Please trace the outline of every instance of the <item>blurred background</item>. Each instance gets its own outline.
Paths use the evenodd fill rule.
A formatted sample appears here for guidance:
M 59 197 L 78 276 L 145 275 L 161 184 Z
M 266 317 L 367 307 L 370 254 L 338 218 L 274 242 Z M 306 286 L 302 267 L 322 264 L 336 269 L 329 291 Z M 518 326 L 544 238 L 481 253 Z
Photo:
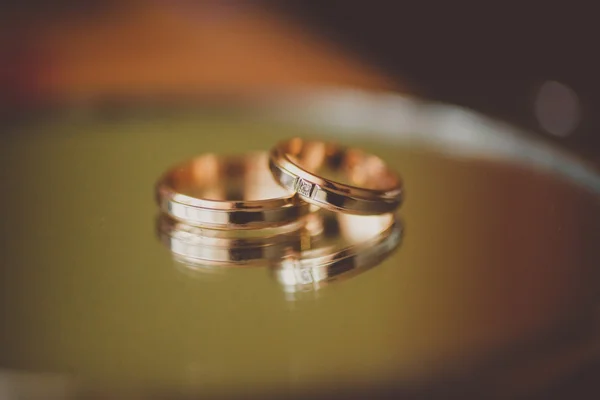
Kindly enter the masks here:
M 116 275 L 140 272 L 121 267 L 161 261 L 149 235 L 153 206 L 149 188 L 164 167 L 210 142 L 215 149 L 246 150 L 235 122 L 229 127 L 200 115 L 201 122 L 152 120 L 106 127 L 102 121 L 144 110 L 210 109 L 266 95 L 341 89 L 383 95 L 394 93 L 412 99 L 453 104 L 495 119 L 509 130 L 564 150 L 592 169 L 600 167 L 598 26 L 593 9 L 572 3 L 514 5 L 500 2 L 463 5 L 452 3 L 435 5 L 388 1 L 289 1 L 197 0 L 46 1 L 32 0 L 0 4 L 0 133 L 7 137 L 0 152 L 6 195 L 3 218 L 2 262 L 7 266 L 23 264 L 23 269 L 3 268 L 5 304 L 16 304 L 14 315 L 5 307 L 4 351 L 1 368 L 59 365 L 66 370 L 122 371 L 105 360 L 124 351 L 94 330 L 83 331 L 81 342 L 63 340 L 63 325 L 93 327 L 112 321 L 117 343 L 127 350 L 132 339 L 119 330 L 123 324 L 137 335 L 144 327 L 134 318 L 114 318 L 113 309 L 121 309 L 93 290 L 114 285 Z M 458 354 L 483 354 L 488 343 L 517 341 L 522 347 L 510 348 L 519 361 L 512 363 L 494 346 L 497 364 L 481 373 L 481 386 L 502 384 L 502 379 L 527 387 L 567 370 L 566 379 L 554 379 L 551 391 L 555 398 L 599 398 L 598 375 L 597 273 L 600 214 L 597 198 L 556 179 L 485 160 L 453 162 L 403 148 L 396 151 L 391 144 L 377 150 L 406 176 L 412 198 L 407 217 L 410 235 L 402 255 L 423 263 L 422 278 L 406 296 L 425 309 L 405 303 L 415 331 L 408 330 L 394 308 L 374 303 L 386 317 L 372 314 L 373 330 L 381 334 L 373 357 L 388 362 L 388 343 L 400 343 L 396 355 L 411 373 L 424 354 L 443 354 L 430 343 L 458 343 Z M 61 305 L 43 309 L 37 294 L 21 298 L 18 293 L 32 293 L 51 281 L 58 288 L 78 287 L 87 304 L 102 304 L 97 324 L 85 325 L 66 290 Z M 187 356 L 200 364 L 198 375 L 225 387 L 228 380 L 198 361 L 194 339 L 185 332 L 163 328 L 176 351 L 159 356 L 176 364 Z M 590 325 L 570 323 L 547 341 L 520 341 L 539 321 L 554 320 L 554 305 L 565 315 L 596 313 Z M 263 300 L 254 300 L 248 288 L 248 310 L 253 301 L 275 309 L 271 329 L 280 329 L 299 341 L 303 339 L 302 324 L 319 314 L 324 325 L 330 316 L 305 306 L 303 320 Z M 140 340 L 123 375 L 159 376 L 179 373 L 167 364 L 145 370 L 144 354 L 163 339 L 160 332 Z M 182 307 L 198 296 L 196 289 L 185 292 L 170 280 L 171 293 L 180 300 L 156 305 L 167 324 L 175 306 Z M 221 344 L 235 368 L 223 361 L 221 368 L 252 380 L 252 364 L 237 364 L 236 344 Z M 154 321 L 146 305 L 130 300 L 126 274 L 119 292 L 140 322 Z M 290 381 L 312 378 L 309 353 L 291 351 L 302 367 L 290 366 Z M 53 275 L 30 284 L 31 269 L 38 266 L 27 258 L 73 274 Z M 248 136 L 262 146 L 277 137 L 259 126 L 241 124 Z M 82 205 L 110 203 L 94 182 L 114 186 L 114 204 L 91 212 Z M 378 386 L 363 395 L 396 397 L 398 387 L 378 385 L 375 373 L 367 378 Z M 34 210 L 36 197 L 61 191 L 66 193 L 48 197 L 56 216 Z M 140 284 L 159 289 L 165 281 L 159 266 Z M 424 337 L 421 349 L 385 330 L 390 324 L 413 339 Z M 443 316 L 425 317 L 429 300 L 441 308 L 458 298 Z M 220 360 L 222 349 L 209 344 L 197 352 L 210 361 Z M 379 291 L 386 278 L 353 288 L 367 294 Z M 227 301 L 230 288 L 216 286 L 203 293 Z M 133 198 L 143 204 L 134 216 L 126 215 L 120 204 L 129 204 Z M 268 354 L 266 365 L 275 369 L 287 362 L 284 356 Z M 31 238 L 45 239 L 43 251 L 33 252 L 26 245 Z M 72 123 L 69 114 L 99 116 L 90 123 Z M 565 337 L 577 344 L 574 353 L 554 344 Z M 442 399 L 448 384 L 442 380 L 429 388 Z M 349 386 L 341 388 L 340 398 L 362 397 Z M 445 258 L 452 259 L 459 273 L 443 271 Z M 97 346 L 95 354 L 87 355 L 86 333 Z M 148 253 L 145 259 L 127 259 L 132 249 Z M 516 275 L 522 284 L 516 293 L 502 291 L 503 285 L 512 289 Z M 468 207 L 477 217 L 462 218 L 455 210 Z M 471 386 L 458 386 L 454 391 L 469 399 Z M 427 286 L 440 297 L 419 298 Z M 401 291 L 389 282 L 388 291 L 405 300 Z M 495 374 L 507 364 L 511 372 L 496 380 Z M 444 243 L 436 259 L 430 244 Z M 42 309 L 59 316 L 49 324 Z M 482 126 L 465 124 L 459 134 Z M 28 209 L 23 223 L 14 212 Z M 200 333 L 204 329 L 198 321 L 188 323 Z M 472 283 L 471 291 L 464 291 L 462 278 Z M 96 281 L 78 268 L 84 263 Z M 212 334 L 216 343 L 223 335 L 216 328 Z M 329 299 L 332 311 L 343 302 Z M 146 291 L 144 300 L 154 300 L 153 292 Z M 527 233 L 517 236 L 513 223 Z M 551 268 L 546 281 L 537 278 Z M 58 343 L 54 354 L 46 343 Z M 460 310 L 472 304 L 472 314 Z M 487 309 L 499 310 L 502 316 L 489 313 Z M 360 341 L 360 332 L 348 340 Z M 450 199 L 439 207 L 439 198 Z M 74 190 L 66 182 L 79 183 Z M 240 321 L 246 318 L 230 311 Z
M 586 5 L 544 4 L 509 5 L 503 3 L 429 6 L 412 3 L 385 1 L 366 2 L 325 0 L 320 2 L 207 0 L 199 1 L 125 1 L 41 1 L 7 2 L 1 6 L 2 28 L 0 80 L 5 87 L 1 95 L 7 107 L 22 109 L 69 103 L 159 102 L 171 102 L 194 98 L 217 100 L 219 96 L 303 86 L 346 86 L 377 90 L 391 90 L 466 106 L 517 124 L 597 160 L 600 149 L 596 111 L 599 103 L 599 62 L 594 50 L 599 29 Z

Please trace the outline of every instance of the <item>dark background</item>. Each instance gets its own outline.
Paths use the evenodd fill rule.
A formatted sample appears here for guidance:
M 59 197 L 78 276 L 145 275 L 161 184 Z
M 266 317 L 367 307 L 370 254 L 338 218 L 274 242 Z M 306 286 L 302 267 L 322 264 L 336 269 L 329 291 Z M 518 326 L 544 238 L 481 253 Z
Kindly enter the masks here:
M 598 71 L 600 66 L 597 53 L 599 33 L 597 15 L 585 2 L 481 2 L 469 4 L 450 2 L 427 3 L 384 1 L 341 1 L 329 0 L 310 2 L 292 0 L 285 2 L 269 2 L 290 16 L 312 26 L 356 52 L 361 57 L 380 66 L 398 80 L 408 80 L 417 86 L 423 96 L 462 105 L 490 114 L 535 131 L 541 131 L 533 114 L 532 99 L 539 85 L 546 80 L 555 80 L 570 86 L 579 96 L 582 109 L 582 122 L 568 139 L 560 143 L 597 159 L 600 155 L 599 119 L 596 112 L 600 103 Z
M 600 104 L 597 48 L 598 32 L 597 15 L 592 4 L 584 2 L 539 2 L 511 3 L 499 2 L 439 3 L 325 0 L 319 1 L 286 0 L 238 1 L 155 1 L 146 4 L 161 3 L 170 7 L 192 8 L 200 4 L 213 3 L 223 7 L 254 6 L 279 13 L 282 18 L 298 23 L 308 31 L 316 32 L 353 53 L 366 63 L 377 67 L 402 86 L 411 86 L 418 95 L 469 107 L 544 134 L 533 114 L 533 99 L 542 82 L 553 80 L 566 85 L 575 91 L 580 100 L 582 119 L 576 130 L 566 139 L 549 138 L 596 161 L 600 161 L 600 125 L 596 110 Z M 50 20 L 79 14 L 92 15 L 100 19 L 109 14 L 111 9 L 141 7 L 144 2 L 52 1 L 31 0 L 22 2 L 3 2 L 0 6 L 0 58 L 6 60 L 0 68 L 0 85 L 4 86 L 1 104 L 12 106 L 17 102 L 23 103 L 23 87 L 14 87 L 24 74 L 31 74 L 36 67 L 26 63 L 44 55 L 30 54 L 23 44 Z

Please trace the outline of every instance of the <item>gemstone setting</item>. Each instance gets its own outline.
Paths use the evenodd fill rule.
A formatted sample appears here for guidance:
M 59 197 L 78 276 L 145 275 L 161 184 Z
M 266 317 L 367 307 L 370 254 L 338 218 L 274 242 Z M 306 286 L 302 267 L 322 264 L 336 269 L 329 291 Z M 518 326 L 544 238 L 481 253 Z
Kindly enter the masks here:
M 311 193 L 313 189 L 313 184 L 302 179 L 300 179 L 297 186 L 297 192 L 302 195 L 309 197 L 310 197 Z

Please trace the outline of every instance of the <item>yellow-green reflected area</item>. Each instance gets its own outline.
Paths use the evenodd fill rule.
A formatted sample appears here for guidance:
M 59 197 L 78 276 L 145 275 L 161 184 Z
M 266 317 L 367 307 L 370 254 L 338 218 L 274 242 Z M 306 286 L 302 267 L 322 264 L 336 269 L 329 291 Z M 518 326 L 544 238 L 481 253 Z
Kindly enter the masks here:
M 593 316 L 599 280 L 600 204 L 592 194 L 550 174 L 498 162 L 455 159 L 424 150 L 409 149 L 368 140 L 343 140 L 375 152 L 403 175 L 407 198 L 400 212 L 405 232 L 401 248 L 381 265 L 355 277 L 291 301 L 266 268 L 240 269 L 226 272 L 188 273 L 174 262 L 168 250 L 156 239 L 153 184 L 165 168 L 203 152 L 231 153 L 267 149 L 277 140 L 297 135 L 331 137 L 328 133 L 245 120 L 241 117 L 208 115 L 135 118 L 113 121 L 73 118 L 15 128 L 0 138 L 0 174 L 2 181 L 0 243 L 0 369 L 71 374 L 92 386 L 137 388 L 241 395 L 272 390 L 299 390 L 306 387 L 434 382 L 439 373 L 468 374 L 477 370 L 484 381 L 488 370 L 494 377 L 512 382 L 513 367 L 526 365 L 540 383 L 546 375 L 535 368 L 537 358 L 549 357 L 567 345 L 553 337 L 564 325 L 587 334 L 577 323 Z M 576 343 L 591 342 L 586 358 L 597 354 L 597 340 L 587 338 Z

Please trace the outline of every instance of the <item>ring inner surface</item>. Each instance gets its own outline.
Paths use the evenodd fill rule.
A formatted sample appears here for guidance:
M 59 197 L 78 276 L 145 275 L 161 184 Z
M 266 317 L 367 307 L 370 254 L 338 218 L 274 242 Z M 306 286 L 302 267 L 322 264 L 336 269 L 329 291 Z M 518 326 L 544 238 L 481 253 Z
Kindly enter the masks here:
M 395 215 L 391 213 L 371 216 L 366 216 L 338 213 L 320 209 L 319 213 L 322 219 L 323 231 L 319 239 L 314 241 L 311 247 L 311 254 L 315 252 L 319 253 L 337 251 L 348 246 L 354 246 L 377 238 L 381 235 L 393 224 L 396 219 Z
M 250 155 L 238 156 L 221 156 L 209 154 L 198 157 L 173 170 L 167 178 L 167 183 L 177 192 L 195 198 L 219 201 L 246 201 L 267 200 L 290 197 L 290 193 L 277 184 L 273 178 L 268 166 L 268 153 L 259 153 Z
M 346 185 L 360 188 L 386 191 L 396 189 L 400 183 L 398 178 L 385 164 L 379 157 L 364 152 L 358 149 L 348 148 L 329 143 L 314 141 L 305 141 L 301 139 L 293 139 L 286 144 L 284 150 L 289 160 L 308 172 L 325 179 Z

